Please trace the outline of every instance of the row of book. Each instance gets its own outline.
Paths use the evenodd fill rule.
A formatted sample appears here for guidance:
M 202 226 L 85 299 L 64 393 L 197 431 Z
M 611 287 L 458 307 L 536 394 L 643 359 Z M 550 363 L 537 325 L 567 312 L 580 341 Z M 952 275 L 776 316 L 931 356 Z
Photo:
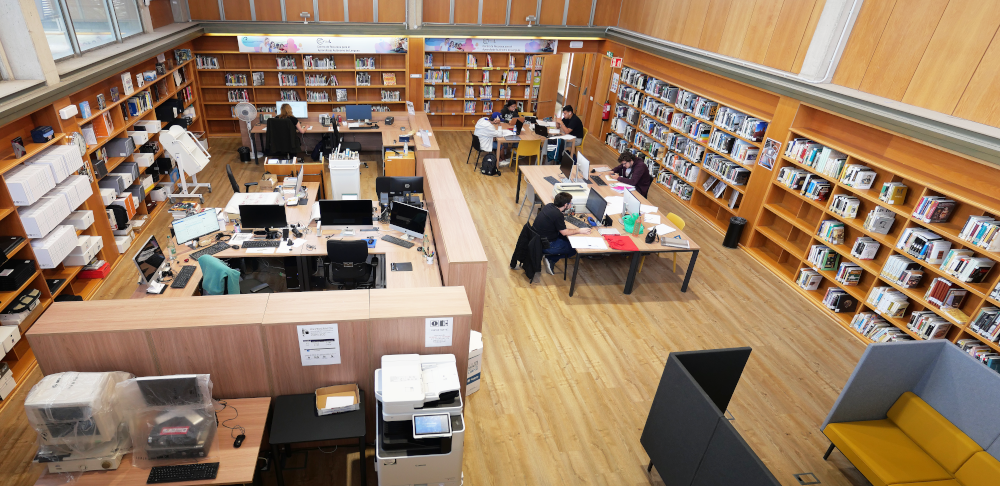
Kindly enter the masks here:
M 923 260 L 931 264 L 941 264 L 951 246 L 951 242 L 942 238 L 940 235 L 926 229 L 919 227 L 909 227 L 904 229 L 896 245 L 896 248 L 920 260 Z
M 749 116 L 743 113 L 728 107 L 720 107 L 717 112 L 714 121 L 717 126 L 734 133 L 753 142 L 761 142 L 767 129 L 768 123 L 760 119 Z
M 892 227 L 895 221 L 896 214 L 890 210 L 881 206 L 877 206 L 876 208 L 870 211 L 866 217 L 863 227 L 868 231 L 879 234 L 888 234 Z
M 614 150 L 619 153 L 623 153 L 626 149 L 628 145 L 628 141 L 617 133 L 613 132 L 606 133 L 605 143 Z M 623 126 L 625 124 L 622 122 Z
M 247 86 L 248 82 L 247 74 L 225 73 L 225 86 Z
M 196 67 L 199 69 L 219 69 L 220 66 L 217 58 L 215 56 L 195 55 Z
M 245 89 L 233 89 L 227 91 L 227 100 L 230 102 L 250 102 L 249 90 Z
M 371 73 L 356 73 L 356 86 L 371 86 Z
M 330 56 L 326 58 L 316 57 L 309 55 L 305 55 L 303 58 L 304 69 L 313 69 L 317 70 L 326 69 L 337 69 L 336 63 L 334 57 Z
M 700 171 L 698 166 L 680 158 L 675 157 L 665 159 L 665 166 L 671 170 L 680 177 L 686 181 L 691 182 L 696 182 Z M 718 180 L 713 177 L 711 180 Z M 707 187 L 705 190 L 709 190 Z
M 960 239 L 967 241 L 978 247 L 991 251 L 1000 251 L 1000 221 L 997 220 L 990 216 L 977 216 L 973 215 L 968 218 L 959 235 Z
M 880 315 L 891 318 L 903 318 L 909 305 L 909 301 L 905 294 L 895 288 L 886 286 L 881 286 L 872 288 L 869 294 L 867 300 L 873 310 Z
M 386 102 L 397 102 L 402 101 L 401 92 L 397 90 L 381 90 L 381 101 Z
M 335 86 L 339 85 L 336 75 L 329 76 L 321 74 L 306 74 L 305 79 L 306 86 Z
M 906 327 L 924 340 L 939 339 L 945 339 L 948 332 L 952 327 L 951 323 L 931 311 L 913 311 Z
M 842 285 L 847 286 L 857 286 L 859 283 L 863 275 L 863 268 L 852 262 L 841 262 L 838 269 L 835 278 L 836 281 Z
M 812 264 L 813 268 L 817 270 L 830 271 L 837 269 L 840 262 L 840 255 L 825 245 L 812 245 L 807 256 L 807 261 Z
M 896 284 L 904 288 L 913 288 L 918 286 L 924 273 L 922 267 L 917 263 L 901 255 L 891 255 L 887 259 L 880 273 L 880 275 L 892 283 Z
M 329 93 L 325 91 L 306 90 L 306 102 L 329 102 L 330 100 Z
M 837 287 L 828 287 L 821 303 L 834 313 L 848 313 L 856 311 L 858 302 L 856 298 L 844 290 Z
M 994 306 L 984 306 L 970 323 L 970 329 L 992 342 L 998 342 L 1000 339 L 1000 309 Z
M 885 321 L 881 316 L 871 312 L 863 312 L 854 316 L 849 326 L 859 333 L 874 342 L 893 342 L 913 340 L 908 334 Z
M 278 82 L 279 86 L 297 86 L 297 75 L 291 74 L 286 74 L 278 71 Z
M 814 169 L 819 173 L 830 176 L 834 178 L 839 178 L 842 170 L 846 163 L 847 155 L 834 150 L 831 148 L 805 138 L 797 138 L 792 140 L 785 152 L 785 156 L 795 160 L 805 165 Z
M 376 62 L 375 57 L 362 57 L 355 59 L 355 69 L 376 69 Z
M 276 56 L 277 69 L 297 69 L 296 60 L 294 56 Z
M 915 218 L 925 223 L 943 223 L 949 221 L 953 213 L 956 203 L 953 199 L 937 196 L 922 196 L 915 206 L 912 215 Z
M 955 344 L 962 350 L 981 362 L 988 367 L 996 371 L 1000 372 L 1000 355 L 988 346 L 975 339 L 959 339 Z
M 450 70 L 426 70 L 425 72 L 424 81 L 431 83 L 446 83 L 450 82 Z
M 817 232 L 817 237 L 834 245 L 840 245 L 844 244 L 845 234 L 845 224 L 836 220 L 824 220 L 820 222 Z
M 657 160 L 664 148 L 663 145 L 650 137 L 642 133 L 636 133 L 633 139 L 633 144 L 639 149 L 644 151 Z
M 674 108 L 651 97 L 644 97 L 641 103 L 641 109 L 644 113 L 648 114 L 662 122 L 669 125 L 671 122 L 671 118 L 674 113 Z
M 716 154 L 710 154 L 705 157 L 702 165 L 707 171 L 736 186 L 745 186 L 748 182 L 751 171 L 743 167 L 739 164 L 732 162 L 721 156 Z
M 279 91 L 280 95 L 280 101 L 302 101 L 299 95 L 297 90 L 291 89 L 283 89 Z

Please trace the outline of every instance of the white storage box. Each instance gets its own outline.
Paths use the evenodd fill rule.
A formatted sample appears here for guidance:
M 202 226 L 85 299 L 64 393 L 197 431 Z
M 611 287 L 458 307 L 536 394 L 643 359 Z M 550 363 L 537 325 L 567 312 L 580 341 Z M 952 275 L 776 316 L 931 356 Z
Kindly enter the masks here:
M 103 241 L 101 237 L 95 236 L 81 235 L 78 239 L 78 244 L 69 255 L 64 259 L 64 264 L 68 266 L 82 266 L 88 264 L 97 254 L 103 247 Z
M 134 126 L 143 127 L 145 131 L 151 134 L 158 133 L 161 129 L 162 125 L 159 120 L 141 120 L 135 122 Z
M 89 210 L 80 210 L 72 212 L 64 221 L 64 224 L 69 224 L 78 230 L 84 230 L 90 227 L 94 222 L 94 218 L 93 211 Z
M 138 131 L 128 131 L 126 132 L 133 140 L 137 148 L 149 140 L 149 132 L 142 130 Z
M 18 326 L 0 326 L 0 346 L 5 354 L 11 351 L 16 343 L 20 340 L 20 334 Z
M 70 225 L 60 225 L 54 229 L 48 235 L 43 238 L 31 240 L 32 249 L 36 256 L 37 262 L 42 269 L 49 269 L 57 267 L 70 253 L 77 244 L 77 237 L 75 228 Z
M 157 184 L 156 188 L 150 192 L 150 196 L 153 201 L 160 202 L 167 200 L 170 190 L 172 182 L 167 182 Z
M 127 235 L 125 236 L 116 236 L 114 237 L 119 253 L 126 253 L 132 241 L 132 235 Z
M 5 400 L 8 398 L 14 389 L 16 383 L 13 377 L 12 372 L 9 371 L 0 378 L 0 399 Z
M 4 177 L 9 191 L 15 206 L 29 206 L 35 203 L 57 184 L 48 165 L 38 164 L 18 165 L 6 173 Z
M 481 384 L 482 358 L 483 349 L 482 334 L 476 331 L 470 331 L 470 345 L 468 363 L 466 394 L 468 396 L 479 390 Z
M 140 167 L 144 168 L 149 167 L 154 163 L 155 159 L 153 153 L 142 153 L 141 152 L 133 154 L 133 159 Z
M 153 177 L 150 175 L 142 175 L 139 183 L 143 190 L 145 191 L 154 185 Z
M 103 205 L 107 206 L 111 204 L 117 196 L 117 192 L 111 188 L 101 188 L 100 193 L 102 200 Z
M 64 197 L 61 196 L 57 197 L 43 197 L 40 201 L 29 207 L 18 211 L 24 228 L 29 238 L 43 238 L 71 213 L 71 208 L 68 206 Z

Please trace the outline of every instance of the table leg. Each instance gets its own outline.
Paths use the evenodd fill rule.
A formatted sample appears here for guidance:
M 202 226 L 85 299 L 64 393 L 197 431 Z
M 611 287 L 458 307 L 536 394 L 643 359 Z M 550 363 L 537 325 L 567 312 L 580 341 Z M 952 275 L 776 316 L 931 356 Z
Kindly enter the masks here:
M 281 446 L 272 444 L 271 448 L 274 462 L 274 468 L 277 484 L 279 486 L 284 486 L 282 469 Z
M 690 279 L 693 273 L 693 270 L 700 250 L 694 250 L 691 257 L 681 289 L 682 292 L 686 292 L 687 290 Z
M 521 184 L 521 172 L 517 170 L 517 183 L 515 195 L 515 203 L 517 204 L 519 201 L 519 195 Z
M 299 255 L 296 259 L 297 271 L 299 279 L 300 291 L 310 291 L 311 289 L 308 276 L 306 275 L 307 267 L 307 261 L 308 257 Z
M 259 165 L 259 159 L 256 153 L 263 153 L 263 144 L 264 138 L 262 134 L 257 135 L 258 140 L 258 144 L 256 146 L 254 155 L 255 165 Z
M 651 460 L 647 468 L 647 472 L 651 472 L 653 465 L 652 461 Z
M 632 293 L 640 262 L 643 255 L 638 252 L 632 254 L 631 259 L 630 267 L 623 293 L 627 295 Z
M 572 297 L 574 293 L 577 276 L 579 264 L 581 256 L 578 251 L 574 264 L 574 271 L 572 276 L 571 285 L 569 296 Z
M 361 482 L 362 486 L 366 486 L 368 485 L 366 477 L 367 472 L 366 455 L 366 448 L 365 439 L 363 436 L 359 438 L 360 466 L 360 474 Z

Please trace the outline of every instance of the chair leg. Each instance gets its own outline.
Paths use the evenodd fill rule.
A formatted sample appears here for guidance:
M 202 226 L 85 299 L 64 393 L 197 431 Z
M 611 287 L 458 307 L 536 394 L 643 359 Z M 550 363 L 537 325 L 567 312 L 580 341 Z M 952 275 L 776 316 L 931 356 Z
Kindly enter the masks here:
M 567 277 L 568 261 L 571 259 L 569 258 L 564 258 L 564 281 L 567 280 Z
M 637 273 L 641 273 L 642 269 L 644 265 L 644 262 L 646 258 L 646 255 L 643 255 L 641 260 L 640 262 L 640 266 L 637 272 Z
M 827 460 L 835 448 L 835 446 L 832 442 L 823 457 L 824 460 Z
M 673 272 L 676 273 L 677 268 L 677 255 L 675 252 L 673 255 Z
M 473 148 L 470 144 L 470 149 L 469 153 L 467 157 L 467 164 L 469 160 L 470 160 L 472 151 L 474 150 L 474 146 Z

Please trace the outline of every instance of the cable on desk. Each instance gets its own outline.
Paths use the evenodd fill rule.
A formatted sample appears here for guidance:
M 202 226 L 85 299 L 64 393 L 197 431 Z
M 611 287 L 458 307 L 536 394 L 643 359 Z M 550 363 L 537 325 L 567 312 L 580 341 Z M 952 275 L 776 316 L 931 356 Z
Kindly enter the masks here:
M 233 418 L 226 419 L 219 424 L 226 428 L 231 430 L 231 438 L 235 438 L 239 435 L 245 435 L 245 429 L 242 425 L 235 424 L 232 426 L 227 425 L 227 423 L 237 419 L 239 415 L 238 410 L 233 406 L 229 405 L 227 400 L 220 400 L 219 402 L 224 408 L 220 412 L 228 408 L 233 409 L 236 414 Z M 234 435 L 238 430 L 239 434 Z
M 329 452 L 325 451 L 320 447 L 318 447 L 318 450 L 323 453 L 328 454 L 332 454 L 336 452 L 339 448 L 339 446 L 335 446 L 335 448 L 334 450 Z

